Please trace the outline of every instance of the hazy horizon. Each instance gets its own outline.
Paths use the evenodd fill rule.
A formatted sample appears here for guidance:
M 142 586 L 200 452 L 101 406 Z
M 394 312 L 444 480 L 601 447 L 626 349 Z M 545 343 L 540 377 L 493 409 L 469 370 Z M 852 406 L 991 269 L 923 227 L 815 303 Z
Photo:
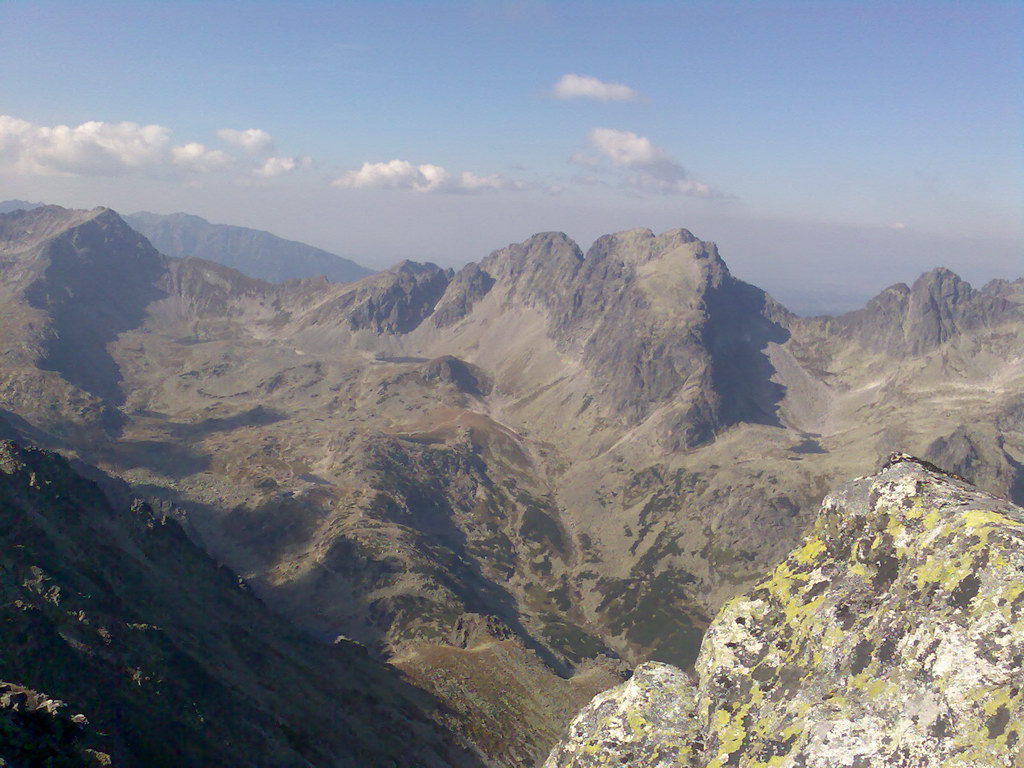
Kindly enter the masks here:
M 1024 274 L 1024 157 L 1018 135 L 1024 114 L 1021 7 L 1014 3 L 630 3 L 320 3 L 182 4 L 14 2 L 0 5 L 0 67 L 23 75 L 5 80 L 0 118 L 0 198 L 162 213 L 181 211 L 309 243 L 379 270 L 406 258 L 457 267 L 540 231 L 565 231 L 585 248 L 601 234 L 643 226 L 658 231 L 682 226 L 717 244 L 732 271 L 801 313 L 850 310 L 886 286 L 943 265 L 975 284 Z

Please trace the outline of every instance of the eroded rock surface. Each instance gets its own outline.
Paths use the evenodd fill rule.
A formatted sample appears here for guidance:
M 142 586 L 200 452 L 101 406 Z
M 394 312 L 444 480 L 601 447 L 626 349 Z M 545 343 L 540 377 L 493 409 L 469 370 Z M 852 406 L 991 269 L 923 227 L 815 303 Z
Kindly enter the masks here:
M 697 692 L 695 684 L 685 672 L 667 664 L 648 662 L 637 668 L 630 680 L 595 697 L 573 721 L 566 737 L 555 749 L 544 764 L 544 768 L 636 765 L 641 763 L 652 768 L 668 768 L 689 764 L 690 757 L 701 750 L 701 737 L 696 716 Z
M 796 766 L 807 768 L 906 766 L 981 767 L 1022 765 L 1024 744 L 1024 510 L 904 456 L 872 477 L 859 479 L 827 498 L 809 535 L 769 577 L 724 607 L 707 631 L 696 667 L 697 693 L 670 672 L 643 675 L 596 698 L 575 720 L 568 736 L 551 755 L 545 768 L 581 768 L 600 765 L 721 767 Z M 647 726 L 652 714 L 662 718 Z

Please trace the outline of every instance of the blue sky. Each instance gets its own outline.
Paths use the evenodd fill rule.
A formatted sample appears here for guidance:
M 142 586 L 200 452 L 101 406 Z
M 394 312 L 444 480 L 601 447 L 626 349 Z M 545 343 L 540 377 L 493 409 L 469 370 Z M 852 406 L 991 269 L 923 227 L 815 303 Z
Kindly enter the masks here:
M 538 230 L 563 230 L 585 245 L 603 233 L 641 225 L 658 230 L 682 225 L 719 244 L 733 271 L 805 311 L 848 307 L 886 285 L 942 263 L 976 281 L 1024 274 L 1024 149 L 1024 27 L 1020 2 L 335 3 L 0 2 L 0 146 L 0 198 L 40 199 L 65 205 L 194 212 L 216 221 L 254 226 L 329 248 L 378 268 L 406 257 L 457 266 Z

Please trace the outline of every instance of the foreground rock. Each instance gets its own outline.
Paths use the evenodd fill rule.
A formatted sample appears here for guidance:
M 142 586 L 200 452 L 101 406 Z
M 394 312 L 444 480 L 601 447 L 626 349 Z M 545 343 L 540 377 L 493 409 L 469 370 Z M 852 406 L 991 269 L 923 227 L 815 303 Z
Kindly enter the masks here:
M 695 685 L 685 672 L 667 664 L 648 662 L 637 668 L 630 680 L 595 697 L 572 722 L 567 737 L 554 749 L 544 768 L 564 766 L 613 766 L 641 764 L 650 768 L 669 768 L 690 763 L 692 756 L 702 750 L 696 716 L 697 695 Z
M 1024 676 L 1024 511 L 908 457 L 896 457 L 877 476 L 857 480 L 826 499 L 808 538 L 768 578 L 726 606 L 710 626 L 698 657 L 696 688 L 664 665 L 641 667 L 635 679 L 597 697 L 574 721 L 569 734 L 550 756 L 545 768 L 581 768 L 600 765 L 661 766 L 799 766 L 809 768 L 940 765 L 945 767 L 1016 766 L 1024 759 Z

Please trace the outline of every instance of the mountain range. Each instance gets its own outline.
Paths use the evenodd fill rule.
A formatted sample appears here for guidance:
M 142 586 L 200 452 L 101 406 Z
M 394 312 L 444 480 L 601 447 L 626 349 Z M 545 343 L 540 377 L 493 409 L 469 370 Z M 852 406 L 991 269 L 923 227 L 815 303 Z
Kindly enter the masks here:
M 159 250 L 166 255 L 184 258 L 201 258 L 231 267 L 253 277 L 272 282 L 323 277 L 332 282 L 351 282 L 370 275 L 372 271 L 350 260 L 306 244 L 281 238 L 268 232 L 237 226 L 211 223 L 201 217 L 185 213 L 163 214 L 138 212 L 123 217 L 128 224 L 146 237 Z M 0 214 L 43 207 L 43 203 L 32 203 L 20 200 L 0 201 Z
M 352 282 L 373 273 L 369 270 L 350 260 L 303 243 L 284 239 L 263 231 L 243 227 L 212 223 L 198 216 L 182 213 L 164 215 L 138 211 L 125 217 L 126 223 L 146 237 L 160 251 L 168 256 L 201 258 L 240 270 L 253 277 L 273 282 L 282 282 L 295 279 L 323 277 L 332 282 Z
M 714 246 L 681 228 L 660 234 L 640 229 L 600 237 L 586 253 L 562 233 L 541 233 L 457 271 L 409 262 L 347 284 L 308 280 L 271 284 L 202 258 L 177 258 L 154 246 L 112 210 L 73 211 L 47 206 L 0 215 L 0 403 L 10 439 L 51 449 L 130 486 L 157 513 L 172 519 L 216 562 L 236 573 L 272 612 L 311 638 L 360 645 L 374 664 L 385 662 L 438 705 L 429 722 L 495 765 L 524 767 L 543 759 L 579 706 L 644 660 L 692 667 L 705 631 L 722 604 L 749 588 L 799 544 L 828 489 L 872 470 L 894 450 L 919 454 L 1003 497 L 1024 500 L 1024 280 L 994 281 L 978 290 L 943 268 L 885 290 L 859 311 L 832 317 L 798 318 L 761 290 L 734 277 Z M 68 695 L 22 676 L 14 682 L 58 696 Z

